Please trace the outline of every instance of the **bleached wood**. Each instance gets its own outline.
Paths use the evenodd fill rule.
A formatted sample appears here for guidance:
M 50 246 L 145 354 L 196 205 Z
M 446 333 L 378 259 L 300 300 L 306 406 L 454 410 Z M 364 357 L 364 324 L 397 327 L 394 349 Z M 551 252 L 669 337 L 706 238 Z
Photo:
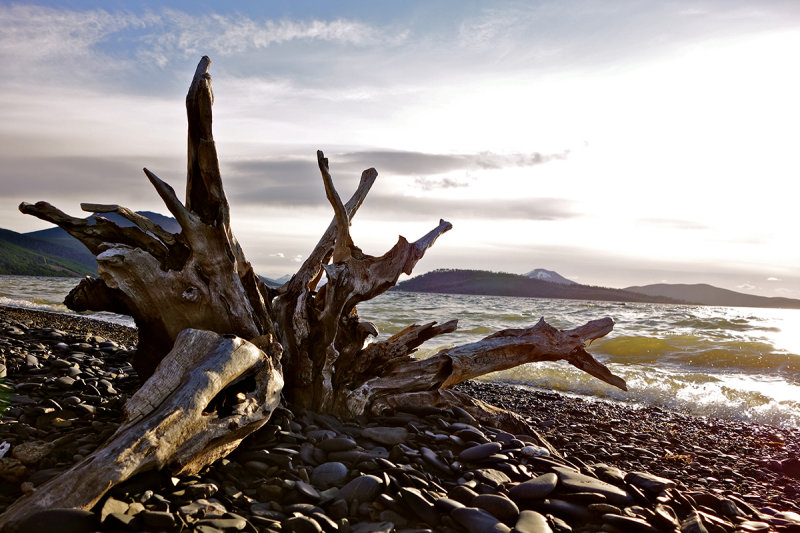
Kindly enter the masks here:
M 405 339 L 389 339 L 379 348 L 370 346 L 369 350 L 398 353 L 397 357 L 387 362 L 373 378 L 364 380 L 362 384 L 340 396 L 336 409 L 343 414 L 350 414 L 366 412 L 379 413 L 393 408 L 402 403 L 404 396 L 429 391 L 449 388 L 468 379 L 528 363 L 563 360 L 614 386 L 627 390 L 624 380 L 610 372 L 607 367 L 592 357 L 584 348 L 585 344 L 609 333 L 613 327 L 613 319 L 603 318 L 570 330 L 557 330 L 542 320 L 531 328 L 503 330 L 476 342 L 441 351 L 425 359 L 414 359 L 403 353 L 402 345 Z
M 280 402 L 280 393 L 283 383 L 279 365 L 280 349 L 278 345 L 272 346 L 272 353 L 267 354 L 254 345 L 240 338 L 228 338 L 209 331 L 187 330 L 179 335 L 173 349 L 164 359 L 154 375 L 125 404 L 126 420 L 106 443 L 79 463 L 13 504 L 0 518 L 0 530 L 35 511 L 52 507 L 69 507 L 89 509 L 112 487 L 143 471 L 168 467 L 178 473 L 193 474 L 235 448 L 243 438 L 263 425 Z M 251 373 L 255 384 L 226 417 L 208 407 L 224 388 L 247 373 Z

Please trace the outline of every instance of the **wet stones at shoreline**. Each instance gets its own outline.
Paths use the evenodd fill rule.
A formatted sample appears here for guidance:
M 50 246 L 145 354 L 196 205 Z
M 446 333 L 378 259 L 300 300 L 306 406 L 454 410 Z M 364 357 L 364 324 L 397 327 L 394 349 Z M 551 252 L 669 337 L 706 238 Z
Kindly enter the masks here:
M 265 427 L 248 438 L 234 453 L 195 476 L 173 476 L 155 472 L 145 473 L 113 489 L 90 513 L 63 510 L 29 518 L 40 533 L 56 512 L 62 530 L 72 523 L 74 531 L 297 531 L 436 531 L 449 532 L 518 531 L 522 532 L 571 531 L 800 531 L 800 516 L 787 495 L 768 506 L 746 496 L 760 486 L 757 478 L 736 480 L 738 489 L 727 489 L 699 481 L 687 467 L 696 461 L 664 459 L 666 436 L 640 428 L 625 435 L 627 421 L 607 422 L 601 409 L 583 409 L 599 423 L 595 428 L 556 398 L 528 396 L 533 429 L 546 433 L 564 457 L 549 456 L 535 435 L 515 435 L 479 424 L 459 410 L 430 410 L 345 421 L 317 413 L 279 409 Z M 103 339 L 85 337 L 47 338 L 53 332 L 18 321 L 11 325 L 23 335 L 5 335 L 0 314 L 0 347 L 10 370 L 5 385 L 16 400 L 25 395 L 32 403 L 16 403 L 18 418 L 6 414 L 0 427 L 0 442 L 15 439 L 4 459 L 13 459 L 26 470 L 0 469 L 15 482 L 0 481 L 15 492 L 9 498 L 0 490 L 0 511 L 25 490 L 31 490 L 87 453 L 119 424 L 123 399 L 138 385 L 125 367 L 126 347 L 101 346 Z M 757 456 L 755 450 L 746 448 L 769 481 L 785 478 L 793 463 L 784 455 Z M 504 390 L 473 383 L 475 395 L 487 401 Z M 703 465 L 721 481 L 738 473 L 717 470 L 713 460 Z M 91 395 L 82 389 L 87 369 L 94 373 Z M 57 379 L 64 376 L 76 379 L 68 389 Z M 80 405 L 96 406 L 94 413 L 77 409 Z M 669 424 L 669 414 L 651 423 Z M 794 442 L 787 438 L 783 451 L 791 451 Z M 678 435 L 690 446 L 699 441 Z M 64 352 L 85 354 L 71 360 Z M 672 453 L 683 451 L 673 443 Z
M 127 395 L 138 387 L 138 379 L 128 361 L 130 348 L 101 336 L 101 331 L 117 334 L 117 328 L 99 324 L 91 329 L 66 331 L 43 324 L 36 324 L 39 314 L 0 308 L 0 364 L 7 374 L 0 382 L 0 446 L 8 449 L 0 458 L 0 508 L 4 508 L 18 497 L 74 464 L 90 453 L 113 432 L 121 421 L 121 408 Z M 66 324 L 76 324 L 71 319 Z M 125 338 L 135 338 L 135 333 Z
M 766 531 L 800 531 L 800 515 L 767 508 L 756 509 L 734 495 L 685 490 L 680 481 L 667 479 L 644 472 L 625 472 L 608 465 L 575 463 L 559 456 L 523 454 L 523 448 L 539 445 L 535 435 L 515 435 L 466 420 L 445 409 L 422 416 L 403 412 L 385 416 L 343 421 L 329 415 L 279 408 L 266 426 L 247 439 L 234 453 L 195 476 L 172 476 L 156 472 L 145 473 L 117 487 L 95 507 L 92 528 L 78 531 L 194 531 L 212 533 L 219 531 L 364 532 L 382 531 L 501 532 L 604 531 L 608 532 L 711 531 L 729 532 Z M 407 440 L 389 447 L 369 437 L 404 428 Z M 432 468 L 421 449 L 433 453 L 444 468 Z M 74 519 L 85 524 L 83 513 Z M 472 441 L 455 435 L 471 435 Z
M 734 493 L 752 505 L 763 505 L 800 511 L 796 504 L 800 499 L 800 476 L 795 470 L 800 464 L 800 430 L 766 426 L 687 415 L 654 407 L 634 407 L 608 402 L 587 400 L 541 391 L 527 393 L 506 385 L 473 381 L 458 385 L 456 389 L 494 405 L 531 417 L 535 426 L 553 446 L 571 460 L 589 464 L 604 463 L 626 471 L 650 472 L 665 478 L 681 480 L 688 490 Z

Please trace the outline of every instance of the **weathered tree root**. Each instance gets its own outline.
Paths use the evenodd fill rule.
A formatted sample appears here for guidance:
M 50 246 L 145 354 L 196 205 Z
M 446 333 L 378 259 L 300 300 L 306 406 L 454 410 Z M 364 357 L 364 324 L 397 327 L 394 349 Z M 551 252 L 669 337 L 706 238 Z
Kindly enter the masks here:
M 411 270 L 438 238 L 453 227 L 444 220 L 414 243 L 402 238 L 380 258 L 364 254 L 353 242 L 348 227 L 376 179 L 375 168 L 363 171 L 359 186 L 348 202 L 343 203 L 333 183 L 328 160 L 320 150 L 316 159 L 335 217 L 298 272 L 281 289 L 271 289 L 255 274 L 231 230 L 228 202 L 224 193 L 212 131 L 210 58 L 201 58 L 186 98 L 188 125 L 188 160 L 185 204 L 180 201 L 172 187 L 146 168 L 144 173 L 182 229 L 174 235 L 145 217 L 115 204 L 81 204 L 84 211 L 118 214 L 135 224 L 124 228 L 98 215 L 95 224 L 67 215 L 46 202 L 20 204 L 20 211 L 54 223 L 82 242 L 97 257 L 99 278 L 83 280 L 65 300 L 70 309 L 117 312 L 133 316 L 140 336 L 133 364 L 146 383 L 126 404 L 127 421 L 106 444 L 74 467 L 10 507 L 0 519 L 0 528 L 19 519 L 26 513 L 56 505 L 89 508 L 112 486 L 143 470 L 164 468 L 193 473 L 234 449 L 239 441 L 262 425 L 275 409 L 281 391 L 290 405 L 351 416 L 424 405 L 461 405 L 479 420 L 512 425 L 529 434 L 531 430 L 521 418 L 448 389 L 469 378 L 530 362 L 563 360 L 623 390 L 625 383 L 584 350 L 586 343 L 610 333 L 614 322 L 608 317 L 574 329 L 560 331 L 541 321 L 531 328 L 502 330 L 480 341 L 442 351 L 424 360 L 410 356 L 424 341 L 455 329 L 456 321 L 411 326 L 388 340 L 365 345 L 367 338 L 378 333 L 372 324 L 360 321 L 355 306 L 384 292 Z M 237 396 L 228 399 L 225 389 L 234 385 Z M 328 282 L 319 287 L 323 272 Z

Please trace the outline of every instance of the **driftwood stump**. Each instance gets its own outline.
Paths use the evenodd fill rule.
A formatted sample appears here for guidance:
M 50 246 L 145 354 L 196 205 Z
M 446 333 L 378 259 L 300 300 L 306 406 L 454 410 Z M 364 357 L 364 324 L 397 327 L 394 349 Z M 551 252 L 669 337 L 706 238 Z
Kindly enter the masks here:
M 106 444 L 79 464 L 10 507 L 0 519 L 0 529 L 39 509 L 56 505 L 90 508 L 110 487 L 146 469 L 169 468 L 179 472 L 195 472 L 233 450 L 243 438 L 267 422 L 282 393 L 289 404 L 345 416 L 371 414 L 420 405 L 461 405 L 478 419 L 524 425 L 518 417 L 450 390 L 454 384 L 484 374 L 530 362 L 563 360 L 623 390 L 626 384 L 584 350 L 585 344 L 610 332 L 614 322 L 608 317 L 562 332 L 541 321 L 528 329 L 503 330 L 475 343 L 446 350 L 422 360 L 411 355 L 424 341 L 456 329 L 456 321 L 411 326 L 383 342 L 366 343 L 378 330 L 371 324 L 360 320 L 355 307 L 393 287 L 402 273 L 408 274 L 434 241 L 453 226 L 444 220 L 414 243 L 402 238 L 385 254 L 377 258 L 363 253 L 351 240 L 350 223 L 378 177 L 375 169 L 364 170 L 356 192 L 345 204 L 336 191 L 327 158 L 319 151 L 317 159 L 324 187 L 334 213 L 333 220 L 296 274 L 279 289 L 270 288 L 256 275 L 230 228 L 229 206 L 224 193 L 212 131 L 210 58 L 201 58 L 186 98 L 188 122 L 188 155 L 186 197 L 181 203 L 172 187 L 145 168 L 145 174 L 181 227 L 181 233 L 171 234 L 148 219 L 118 205 L 81 204 L 83 210 L 95 213 L 115 212 L 134 223 L 135 227 L 121 227 L 99 216 L 95 225 L 65 214 L 46 202 L 20 205 L 20 211 L 57 224 L 79 240 L 98 258 L 98 277 L 84 279 L 68 296 L 65 303 L 73 310 L 109 311 L 131 315 L 138 326 L 139 341 L 133 363 L 145 383 L 126 405 L 126 421 Z M 236 391 L 234 403 L 219 401 Z M 73 483 L 78 479 L 94 479 L 93 483 Z M 328 282 L 319 286 L 324 272 Z

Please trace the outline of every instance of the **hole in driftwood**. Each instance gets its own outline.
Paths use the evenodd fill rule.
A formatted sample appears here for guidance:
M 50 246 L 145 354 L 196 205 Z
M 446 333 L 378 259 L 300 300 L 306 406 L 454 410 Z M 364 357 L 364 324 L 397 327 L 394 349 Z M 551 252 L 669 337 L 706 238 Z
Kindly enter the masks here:
M 248 393 L 252 393 L 258 387 L 255 378 L 256 372 L 252 370 L 224 388 L 210 401 L 208 405 L 203 411 L 204 416 L 214 413 L 220 418 L 231 416 L 235 407 L 245 401 Z

